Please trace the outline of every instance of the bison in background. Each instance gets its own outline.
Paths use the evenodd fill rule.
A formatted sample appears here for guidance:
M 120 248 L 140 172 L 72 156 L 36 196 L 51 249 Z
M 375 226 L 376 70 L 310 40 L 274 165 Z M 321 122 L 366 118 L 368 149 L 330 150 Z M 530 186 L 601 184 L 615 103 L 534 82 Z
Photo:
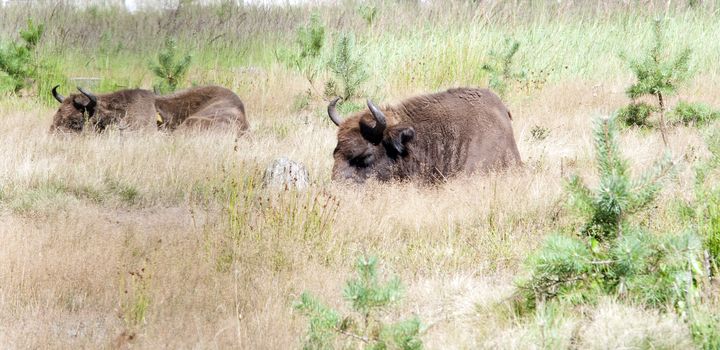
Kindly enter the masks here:
M 356 114 L 344 120 L 339 116 L 335 106 L 339 98 L 331 102 L 328 107 L 329 118 L 339 127 L 337 135 L 338 142 L 334 152 L 333 180 L 349 179 L 361 183 L 370 178 L 375 178 L 381 181 L 411 179 L 417 178 L 431 182 L 441 180 L 460 173 L 482 172 L 494 169 L 501 169 L 521 162 L 511 126 L 511 114 L 497 95 L 487 89 L 457 88 L 438 93 L 413 97 L 398 104 L 381 109 L 368 100 L 368 110 Z
M 96 95 L 79 88 L 80 93 L 72 94 L 66 97 L 58 93 L 56 85 L 52 90 L 52 94 L 61 105 L 54 116 L 51 131 L 72 132 L 81 132 L 86 125 L 92 126 L 95 131 L 102 131 L 112 124 L 124 129 L 161 128 L 170 130 L 192 128 L 234 128 L 240 132 L 246 130 L 249 126 L 245 116 L 244 105 L 238 96 L 228 89 L 217 86 L 208 86 L 191 88 L 168 95 L 160 96 L 148 90 L 138 89 L 122 90 L 111 93 Z

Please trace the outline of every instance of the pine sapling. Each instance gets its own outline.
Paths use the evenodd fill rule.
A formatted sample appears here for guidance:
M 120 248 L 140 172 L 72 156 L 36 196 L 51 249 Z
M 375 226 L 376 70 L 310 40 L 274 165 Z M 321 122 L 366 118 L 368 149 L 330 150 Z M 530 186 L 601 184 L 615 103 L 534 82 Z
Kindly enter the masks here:
M 350 303 L 353 313 L 343 316 L 339 312 L 328 307 L 306 292 L 301 295 L 300 299 L 295 305 L 295 309 L 309 319 L 309 329 L 304 341 L 304 349 L 332 349 L 338 344 L 344 344 L 341 348 L 355 348 L 358 344 L 367 349 L 421 349 L 423 344 L 419 337 L 421 323 L 414 317 L 389 324 L 385 322 L 389 307 L 395 304 L 401 297 L 402 289 L 399 279 L 395 278 L 383 283 L 379 280 L 377 270 L 377 259 L 373 257 L 361 257 L 356 264 L 357 276 L 347 281 L 344 291 L 344 299 Z
M 678 294 L 677 279 L 688 272 L 688 259 L 697 257 L 698 249 L 697 240 L 692 233 L 660 237 L 648 233 L 641 227 L 631 224 L 631 217 L 650 206 L 662 189 L 662 185 L 672 172 L 673 164 L 667 156 L 657 163 L 653 169 L 636 179 L 631 178 L 628 161 L 621 156 L 614 118 L 599 119 L 594 130 L 595 150 L 599 183 L 598 188 L 590 188 L 577 176 L 571 178 L 567 186 L 570 207 L 578 213 L 584 224 L 572 235 L 551 235 L 540 250 L 531 256 L 527 262 L 531 270 L 531 276 L 520 284 L 518 305 L 521 309 L 534 309 L 541 303 L 553 300 L 580 303 L 596 300 L 597 296 L 607 294 L 631 298 L 651 306 L 660 306 L 680 300 L 685 297 Z
M 0 44 L 0 71 L 4 73 L 10 78 L 12 91 L 16 93 L 25 87 L 31 85 L 31 80 L 37 78 L 38 74 L 39 63 L 35 51 L 38 43 L 44 33 L 45 29 L 43 24 L 35 25 L 32 19 L 28 19 L 27 28 L 20 30 L 19 34 L 22 42 L 12 42 L 8 44 Z
M 490 75 L 489 82 L 489 86 L 501 96 L 499 97 L 505 97 L 508 87 L 510 81 L 523 79 L 525 76 L 525 72 L 515 72 L 512 67 L 514 57 L 517 53 L 520 47 L 520 43 L 511 39 L 506 39 L 505 44 L 507 46 L 503 52 L 490 51 L 490 62 L 483 65 L 481 69 Z
M 354 36 L 347 34 L 342 34 L 339 38 L 333 49 L 333 55 L 331 59 L 328 63 L 328 67 L 336 79 L 330 79 L 326 84 L 325 93 L 327 97 L 340 96 L 344 102 L 356 96 L 362 85 L 369 77 L 361 53 L 357 52 L 357 48 Z
M 167 39 L 162 50 L 158 53 L 157 61 L 149 64 L 150 70 L 155 74 L 158 79 L 158 83 L 153 86 L 156 93 L 165 93 L 174 92 L 183 81 L 188 72 L 192 58 L 189 54 L 184 55 L 179 53 L 176 42 L 172 39 Z
M 325 42 L 325 26 L 322 22 L 319 13 L 313 13 L 310 18 L 310 21 L 304 26 L 298 28 L 295 41 L 295 46 L 289 49 L 281 50 L 276 53 L 277 58 L 282 61 L 290 68 L 298 71 L 304 76 L 310 85 L 310 90 L 298 98 L 302 99 L 311 95 L 312 90 L 315 90 L 315 81 L 317 76 L 320 71 L 321 62 L 320 58 Z
M 656 20 L 654 24 L 654 44 L 645 57 L 638 59 L 628 59 L 629 66 L 637 81 L 626 90 L 627 96 L 635 103 L 638 98 L 648 95 L 656 97 L 660 120 L 660 129 L 664 144 L 667 148 L 666 123 L 665 116 L 667 97 L 676 94 L 679 86 L 691 77 L 689 66 L 691 55 L 691 49 L 686 49 L 674 57 L 669 57 L 665 52 L 665 43 L 662 30 L 662 20 Z
M 308 60 L 306 59 L 314 60 L 319 57 L 325 41 L 325 28 L 318 13 L 313 13 L 310 19 L 310 23 L 305 27 L 298 29 L 296 40 L 299 50 L 298 56 L 300 60 Z

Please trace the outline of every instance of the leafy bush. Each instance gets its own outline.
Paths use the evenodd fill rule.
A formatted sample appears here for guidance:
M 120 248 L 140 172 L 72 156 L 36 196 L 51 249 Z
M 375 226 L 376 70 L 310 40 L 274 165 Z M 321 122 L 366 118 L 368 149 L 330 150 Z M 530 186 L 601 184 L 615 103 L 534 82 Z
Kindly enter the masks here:
M 328 63 L 328 68 L 333 74 L 335 79 L 331 79 L 326 83 L 325 94 L 328 97 L 340 96 L 345 101 L 357 96 L 361 86 L 369 77 L 362 58 L 362 54 L 357 51 L 354 35 L 342 34 L 334 46 L 332 58 Z
M 556 234 L 548 237 L 541 249 L 528 259 L 527 263 L 531 271 L 530 277 L 520 283 L 517 306 L 522 310 L 532 310 L 545 301 L 555 300 L 572 303 L 593 302 L 601 295 L 610 294 L 632 299 L 652 306 L 679 305 L 685 298 L 686 283 L 694 283 L 691 276 L 692 268 L 700 261 L 700 240 L 691 232 L 675 235 L 655 235 L 629 223 L 631 216 L 649 207 L 660 191 L 663 182 L 674 168 L 668 157 L 659 161 L 653 169 L 637 179 L 631 179 L 627 161 L 621 157 L 614 118 L 598 120 L 594 133 L 596 155 L 600 180 L 598 189 L 588 188 L 578 176 L 573 177 L 567 185 L 570 206 L 582 217 L 584 223 L 574 236 Z
M 157 62 L 151 62 L 149 65 L 150 70 L 157 76 L 158 82 L 153 86 L 155 93 L 167 93 L 174 92 L 186 77 L 192 59 L 191 55 L 183 55 L 179 53 L 176 42 L 172 39 L 165 40 L 164 48 L 158 53 Z
M 632 103 L 617 111 L 617 118 L 626 126 L 632 126 L 647 127 L 651 126 L 649 118 L 650 119 L 651 115 L 658 110 L 656 107 L 646 103 Z
M 706 104 L 700 103 L 690 103 L 682 101 L 671 111 L 671 122 L 686 125 L 696 125 L 701 126 L 718 119 L 720 119 L 720 111 L 714 110 Z
M 385 283 L 380 282 L 377 275 L 377 259 L 373 257 L 361 257 L 356 264 L 357 277 L 347 281 L 344 291 L 344 299 L 350 303 L 354 314 L 343 316 L 337 311 L 328 307 L 306 292 L 301 295 L 300 299 L 295 305 L 295 309 L 309 318 L 309 327 L 304 346 L 305 349 L 332 349 L 338 345 L 342 348 L 355 348 L 360 344 L 366 349 L 421 349 L 423 344 L 419 337 L 420 329 L 420 320 L 416 317 L 390 324 L 385 324 L 383 315 L 388 313 L 387 308 L 400 300 L 402 289 L 399 279 L 394 278 Z M 342 339 L 338 340 L 339 335 Z
M 19 34 L 22 42 L 1 43 L 0 48 L 0 73 L 4 73 L 7 77 L 7 81 L 10 90 L 16 93 L 26 87 L 31 86 L 33 82 L 38 76 L 40 65 L 35 49 L 45 30 L 44 24 L 35 25 L 31 19 L 28 19 L 26 29 L 20 30 Z

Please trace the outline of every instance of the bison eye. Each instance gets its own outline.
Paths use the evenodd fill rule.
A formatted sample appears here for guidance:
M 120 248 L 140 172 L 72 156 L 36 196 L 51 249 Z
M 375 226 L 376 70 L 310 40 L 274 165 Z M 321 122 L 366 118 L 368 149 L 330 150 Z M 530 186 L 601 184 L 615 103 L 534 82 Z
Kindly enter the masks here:
M 364 154 L 355 157 L 351 159 L 350 160 L 349 162 L 352 166 L 362 168 L 370 166 L 374 160 L 374 156 L 371 154 Z
M 83 129 L 83 124 L 84 124 L 82 119 L 74 119 L 69 121 L 68 126 L 69 128 L 74 130 L 79 131 Z

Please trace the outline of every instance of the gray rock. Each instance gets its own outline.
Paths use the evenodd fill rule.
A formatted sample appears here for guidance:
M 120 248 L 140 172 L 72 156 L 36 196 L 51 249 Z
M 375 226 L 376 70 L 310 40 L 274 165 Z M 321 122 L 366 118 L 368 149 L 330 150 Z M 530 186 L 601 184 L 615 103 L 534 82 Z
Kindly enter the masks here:
M 263 178 L 263 183 L 267 188 L 286 189 L 296 189 L 300 190 L 309 187 L 309 174 L 306 168 L 303 164 L 296 162 L 285 157 L 275 159 L 266 169 Z

